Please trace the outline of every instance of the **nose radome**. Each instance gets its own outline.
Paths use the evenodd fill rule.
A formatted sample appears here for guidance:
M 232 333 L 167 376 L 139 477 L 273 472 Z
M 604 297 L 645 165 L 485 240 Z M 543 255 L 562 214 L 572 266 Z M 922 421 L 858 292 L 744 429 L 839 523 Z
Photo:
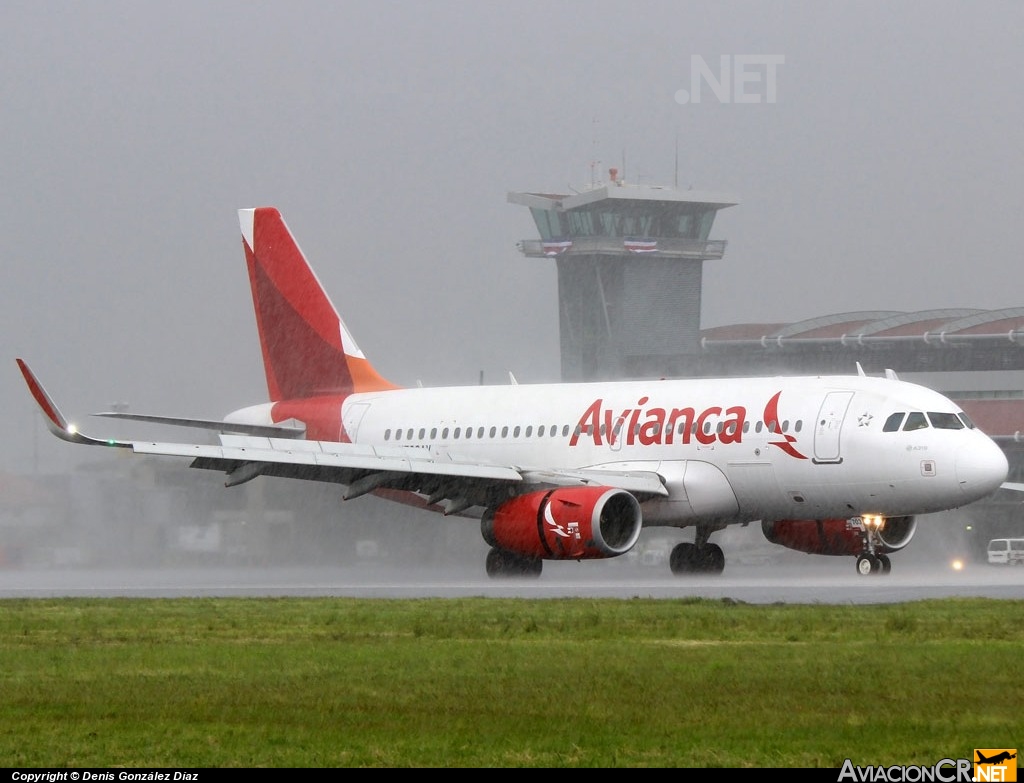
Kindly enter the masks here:
M 1005 454 L 996 443 L 986 438 L 962 447 L 956 454 L 956 475 L 963 492 L 973 500 L 982 498 L 994 492 L 1006 479 L 1008 472 L 1008 463 Z

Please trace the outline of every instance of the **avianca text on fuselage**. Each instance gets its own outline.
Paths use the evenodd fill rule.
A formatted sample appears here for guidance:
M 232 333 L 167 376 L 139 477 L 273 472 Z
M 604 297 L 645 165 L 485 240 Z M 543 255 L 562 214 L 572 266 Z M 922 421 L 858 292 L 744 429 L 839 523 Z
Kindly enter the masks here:
M 657 406 L 647 407 L 649 396 L 641 396 L 635 406 L 618 411 L 605 407 L 603 398 L 596 398 L 582 414 L 570 440 L 570 447 L 578 446 L 581 437 L 590 438 L 594 446 L 635 445 L 688 445 L 695 441 L 701 445 L 742 443 L 747 417 L 747 409 L 740 405 L 725 408 L 715 405 L 699 410 L 691 406 L 666 408 Z M 780 447 L 785 453 L 799 459 L 807 458 L 793 447 L 795 437 L 782 433 L 777 410 L 781 390 L 775 394 L 765 406 L 763 421 L 769 432 L 785 440 L 768 444 Z

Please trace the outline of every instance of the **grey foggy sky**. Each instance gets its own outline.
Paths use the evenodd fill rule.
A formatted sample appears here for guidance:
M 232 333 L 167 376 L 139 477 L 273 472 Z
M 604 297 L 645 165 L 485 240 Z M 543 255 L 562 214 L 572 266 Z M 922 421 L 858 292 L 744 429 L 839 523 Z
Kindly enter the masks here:
M 7 368 L 0 376 L 5 435 L 0 470 L 53 472 L 73 464 L 83 451 L 42 434 L 13 358 L 26 357 L 68 415 L 78 419 L 123 400 L 136 412 L 215 417 L 266 397 L 236 213 L 241 207 L 278 206 L 361 346 L 384 375 L 397 383 L 429 385 L 503 381 L 509 369 L 523 382 L 556 380 L 559 369 L 555 265 L 519 256 L 514 242 L 536 234 L 526 209 L 505 202 L 508 190 L 563 190 L 589 184 L 591 160 L 625 169 L 627 180 L 671 185 L 677 134 L 681 185 L 736 194 L 741 204 L 721 213 L 712 236 L 730 242 L 724 260 L 705 264 L 703 325 L 790 321 L 845 310 L 1023 306 L 1021 209 L 1024 172 L 1020 91 L 1024 6 L 1016 2 L 714 3 L 514 2 L 262 3 L 8 2 L 0 5 L 3 129 L 0 163 L 4 243 L 0 292 L 0 343 Z M 776 104 L 720 104 L 708 90 L 700 104 L 677 104 L 676 91 L 690 88 L 691 54 L 716 66 L 722 55 L 780 54 Z M 110 424 L 96 419 L 84 424 L 102 435 Z

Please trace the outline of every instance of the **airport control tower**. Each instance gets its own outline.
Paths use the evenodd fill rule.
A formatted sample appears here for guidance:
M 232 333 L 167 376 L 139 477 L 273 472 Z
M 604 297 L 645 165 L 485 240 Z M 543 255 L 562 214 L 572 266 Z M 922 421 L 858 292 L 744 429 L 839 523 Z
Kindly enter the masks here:
M 702 273 L 703 261 L 723 258 L 726 241 L 708 239 L 717 211 L 736 204 L 736 200 L 721 194 L 654 186 L 625 184 L 611 168 L 609 182 L 572 195 L 523 192 L 508 193 L 509 202 L 529 207 L 541 238 L 518 243 L 525 257 L 554 259 L 557 265 L 560 320 L 561 373 L 563 381 L 578 381 L 689 375 L 699 352 Z

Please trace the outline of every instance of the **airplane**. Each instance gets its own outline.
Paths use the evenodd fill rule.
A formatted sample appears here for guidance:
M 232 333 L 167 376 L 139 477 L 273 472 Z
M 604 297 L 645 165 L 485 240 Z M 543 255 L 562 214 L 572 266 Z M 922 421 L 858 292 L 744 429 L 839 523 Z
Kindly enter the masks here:
M 997 765 L 1005 761 L 1016 758 L 1016 753 L 1011 753 L 1007 751 L 1003 751 L 990 758 L 984 756 L 980 751 L 975 751 L 978 758 L 976 763 L 983 764 L 990 764 Z
M 953 401 L 930 389 L 897 379 L 896 374 L 834 376 L 640 380 L 568 383 L 494 385 L 402 388 L 384 378 L 362 352 L 275 207 L 238 210 L 269 399 L 214 420 L 108 412 L 96 415 L 204 429 L 217 433 L 218 444 L 108 439 L 86 436 L 64 416 L 23 359 L 16 360 L 51 432 L 71 443 L 129 449 L 138 454 L 191 458 L 190 467 L 224 472 L 228 488 L 265 476 L 338 483 L 346 500 L 369 494 L 443 514 L 476 519 L 489 546 L 484 569 L 489 577 L 540 577 L 544 561 L 616 558 L 632 550 L 644 527 L 694 528 L 694 539 L 675 545 L 668 562 L 673 575 L 722 573 L 724 550 L 709 537 L 728 526 L 759 523 L 768 541 L 804 553 L 854 557 L 860 575 L 890 573 L 890 554 L 906 547 L 916 531 L 918 516 L 964 506 L 1008 485 L 1006 455 Z

